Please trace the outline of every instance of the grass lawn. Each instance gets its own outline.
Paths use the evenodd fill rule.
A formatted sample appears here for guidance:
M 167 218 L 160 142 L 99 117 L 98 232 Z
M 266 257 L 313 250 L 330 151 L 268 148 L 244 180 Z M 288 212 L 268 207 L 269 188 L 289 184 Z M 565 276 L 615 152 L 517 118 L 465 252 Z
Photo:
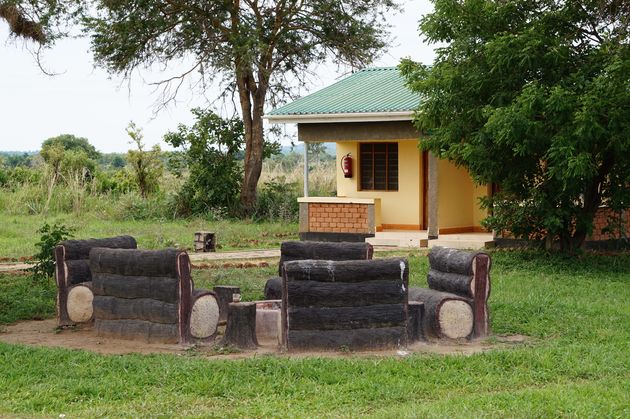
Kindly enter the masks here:
M 481 416 L 580 416 L 630 417 L 630 256 L 587 255 L 574 260 L 533 252 L 496 252 L 494 258 L 490 305 L 494 334 L 528 334 L 530 343 L 469 356 L 415 355 L 403 358 L 360 358 L 347 353 L 338 358 L 286 358 L 282 356 L 261 356 L 243 360 L 217 360 L 192 351 L 186 355 L 110 356 L 60 349 L 42 349 L 0 343 L 0 415 L 43 416 L 189 416 L 252 417 L 273 416 L 292 417 L 317 416 L 340 417 Z M 0 276 L 0 321 L 5 324 L 21 319 L 53 315 L 54 291 L 50 285 L 33 285 L 29 277 Z M 194 271 L 197 286 L 210 286 L 216 283 L 241 285 L 245 299 L 261 298 L 264 280 L 276 271 L 273 262 L 269 268 Z M 411 284 L 422 284 L 427 271 L 427 258 L 415 252 L 411 257 Z
M 298 235 L 297 223 L 261 223 L 242 221 L 209 221 L 202 219 L 196 219 L 168 221 L 142 220 L 102 220 L 97 214 L 89 213 L 78 217 L 70 215 L 63 215 L 47 218 L 34 215 L 16 215 L 0 214 L 2 218 L 0 225 L 0 257 L 14 258 L 33 255 L 36 250 L 34 245 L 39 239 L 38 229 L 46 222 L 50 224 L 61 223 L 74 228 L 74 237 L 78 239 L 107 237 L 124 234 L 133 235 L 137 239 L 139 248 L 152 249 L 174 247 L 192 249 L 195 232 L 204 230 L 217 232 L 219 251 L 249 248 L 277 248 L 282 241 L 296 239 Z

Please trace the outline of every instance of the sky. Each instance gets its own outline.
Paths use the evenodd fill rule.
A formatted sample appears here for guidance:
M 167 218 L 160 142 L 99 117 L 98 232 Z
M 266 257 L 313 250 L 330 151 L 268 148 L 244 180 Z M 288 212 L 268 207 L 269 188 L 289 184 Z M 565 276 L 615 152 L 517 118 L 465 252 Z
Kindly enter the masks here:
M 69 39 L 61 41 L 44 53 L 43 67 L 54 76 L 44 74 L 26 45 L 21 41 L 10 38 L 6 22 L 0 19 L 0 151 L 37 151 L 45 139 L 65 133 L 87 138 L 100 152 L 125 152 L 131 147 L 125 129 L 131 120 L 143 129 L 145 145 L 160 144 L 164 149 L 169 148 L 160 140 L 167 131 L 176 129 L 179 123 L 190 124 L 194 122 L 189 109 L 208 106 L 208 98 L 213 99 L 220 94 L 215 86 L 202 94 L 189 89 L 182 89 L 177 102 L 156 112 L 161 93 L 147 83 L 160 80 L 178 68 L 172 67 L 165 72 L 159 71 L 144 72 L 128 81 L 94 67 L 87 39 Z M 430 0 L 403 1 L 403 12 L 388 15 L 393 41 L 388 52 L 375 62 L 373 66 L 396 66 L 404 56 L 428 64 L 434 59 L 433 46 L 423 43 L 417 29 L 418 21 L 422 15 L 432 11 Z M 335 65 L 331 63 L 317 68 L 317 78 L 310 79 L 310 84 L 299 93 L 304 95 L 319 90 L 343 76 Z M 290 126 L 282 143 L 289 144 L 295 131 Z

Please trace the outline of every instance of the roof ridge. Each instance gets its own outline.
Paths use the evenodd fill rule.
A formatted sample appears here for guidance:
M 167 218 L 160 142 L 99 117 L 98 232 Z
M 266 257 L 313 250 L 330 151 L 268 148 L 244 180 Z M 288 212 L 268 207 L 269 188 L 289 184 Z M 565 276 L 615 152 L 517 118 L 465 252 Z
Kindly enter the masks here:
M 396 66 L 385 66 L 383 67 L 367 67 L 358 71 L 358 72 L 373 71 L 381 71 L 398 70 L 398 67 Z

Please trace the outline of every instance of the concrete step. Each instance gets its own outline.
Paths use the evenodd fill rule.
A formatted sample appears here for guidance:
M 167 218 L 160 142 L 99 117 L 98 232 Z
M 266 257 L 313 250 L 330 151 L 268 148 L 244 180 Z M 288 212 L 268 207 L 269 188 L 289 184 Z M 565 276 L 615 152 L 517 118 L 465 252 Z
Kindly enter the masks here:
M 427 247 L 427 239 L 411 238 L 386 238 L 372 237 L 365 240 L 365 241 L 375 246 L 403 247 L 408 248 L 412 248 Z
M 485 249 L 489 248 L 494 247 L 494 240 L 458 240 L 438 239 L 436 240 L 430 240 L 428 243 L 428 247 L 431 248 L 435 246 L 439 246 L 457 249 Z

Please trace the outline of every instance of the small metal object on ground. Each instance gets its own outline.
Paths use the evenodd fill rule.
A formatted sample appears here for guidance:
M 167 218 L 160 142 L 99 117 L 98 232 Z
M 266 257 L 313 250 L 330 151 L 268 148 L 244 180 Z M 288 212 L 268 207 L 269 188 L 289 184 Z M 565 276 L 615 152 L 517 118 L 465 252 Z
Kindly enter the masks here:
M 195 235 L 194 246 L 195 252 L 216 252 L 216 236 L 214 232 L 204 231 L 196 232 Z

